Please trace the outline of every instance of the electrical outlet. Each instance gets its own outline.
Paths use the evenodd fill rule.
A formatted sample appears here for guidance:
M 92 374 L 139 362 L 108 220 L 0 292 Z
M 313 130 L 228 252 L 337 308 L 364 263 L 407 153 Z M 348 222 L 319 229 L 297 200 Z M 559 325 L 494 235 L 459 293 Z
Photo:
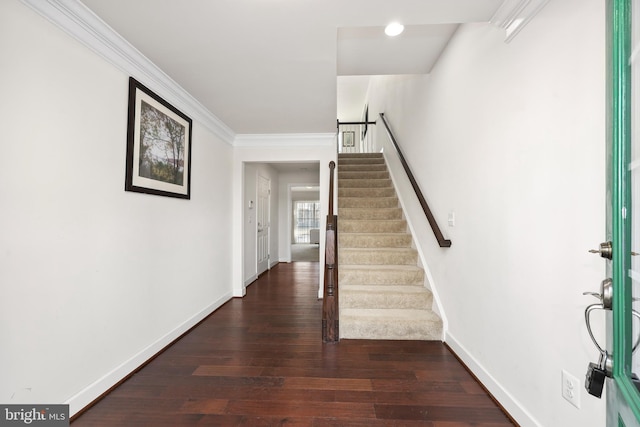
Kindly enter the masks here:
M 570 374 L 564 370 L 562 370 L 562 396 L 577 408 L 579 409 L 580 407 L 581 385 L 577 378 Z

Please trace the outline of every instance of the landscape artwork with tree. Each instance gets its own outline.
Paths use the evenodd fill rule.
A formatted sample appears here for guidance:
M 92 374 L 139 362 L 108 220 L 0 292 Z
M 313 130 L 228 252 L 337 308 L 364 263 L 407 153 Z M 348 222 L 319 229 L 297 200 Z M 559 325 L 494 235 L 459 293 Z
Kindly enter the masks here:
M 129 94 L 129 116 L 127 146 L 127 165 L 125 190 L 181 198 L 190 199 L 191 119 L 134 79 L 130 77 Z

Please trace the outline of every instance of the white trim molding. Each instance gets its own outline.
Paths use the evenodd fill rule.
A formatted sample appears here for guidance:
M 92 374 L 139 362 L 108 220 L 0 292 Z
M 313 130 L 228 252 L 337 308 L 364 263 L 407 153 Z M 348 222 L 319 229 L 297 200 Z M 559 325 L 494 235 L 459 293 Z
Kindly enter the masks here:
M 128 75 L 134 77 L 173 105 L 196 121 L 201 123 L 225 142 L 232 144 L 236 133 L 226 125 L 184 89 L 93 12 L 78 0 L 22 0 L 23 3 L 63 30 L 72 37 L 99 55 L 109 63 Z
M 258 276 L 255 274 L 254 274 L 248 278 L 244 281 L 244 285 L 245 291 L 246 293 L 246 288 L 250 285 L 255 281 L 257 280 Z M 235 295 L 234 293 L 234 297 L 244 297 L 244 295 Z
M 505 42 L 508 43 L 536 16 L 550 0 L 504 0 L 489 22 L 494 25 L 505 30 Z

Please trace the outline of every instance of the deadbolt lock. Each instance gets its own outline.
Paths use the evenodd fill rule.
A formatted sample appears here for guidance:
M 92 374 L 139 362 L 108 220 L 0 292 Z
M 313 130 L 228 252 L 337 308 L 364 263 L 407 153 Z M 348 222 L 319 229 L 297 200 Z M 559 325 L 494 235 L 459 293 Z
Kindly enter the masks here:
M 593 249 L 588 251 L 591 253 L 597 254 L 599 253 L 602 258 L 605 258 L 611 260 L 613 255 L 612 244 L 611 240 L 606 242 L 604 242 L 599 245 L 599 249 Z

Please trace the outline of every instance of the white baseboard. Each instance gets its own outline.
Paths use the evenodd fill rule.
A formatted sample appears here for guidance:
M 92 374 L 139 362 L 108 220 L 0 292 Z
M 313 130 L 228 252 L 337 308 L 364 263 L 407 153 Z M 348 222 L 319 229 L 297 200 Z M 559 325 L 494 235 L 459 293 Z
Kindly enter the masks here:
M 543 427 L 497 380 L 468 352 L 466 348 L 447 331 L 445 334 L 445 342 L 474 374 L 483 385 L 503 407 L 518 424 L 524 427 Z
M 84 408 L 124 378 L 146 362 L 168 345 L 232 298 L 232 293 L 227 293 L 216 301 L 206 307 L 178 326 L 161 338 L 127 360 L 107 374 L 63 402 L 70 405 L 70 416 L 74 415 Z
M 244 282 L 244 286 L 245 288 L 251 284 L 256 280 L 258 276 L 254 274 L 255 275 L 253 275 L 245 280 Z M 243 294 L 242 296 L 244 296 Z

